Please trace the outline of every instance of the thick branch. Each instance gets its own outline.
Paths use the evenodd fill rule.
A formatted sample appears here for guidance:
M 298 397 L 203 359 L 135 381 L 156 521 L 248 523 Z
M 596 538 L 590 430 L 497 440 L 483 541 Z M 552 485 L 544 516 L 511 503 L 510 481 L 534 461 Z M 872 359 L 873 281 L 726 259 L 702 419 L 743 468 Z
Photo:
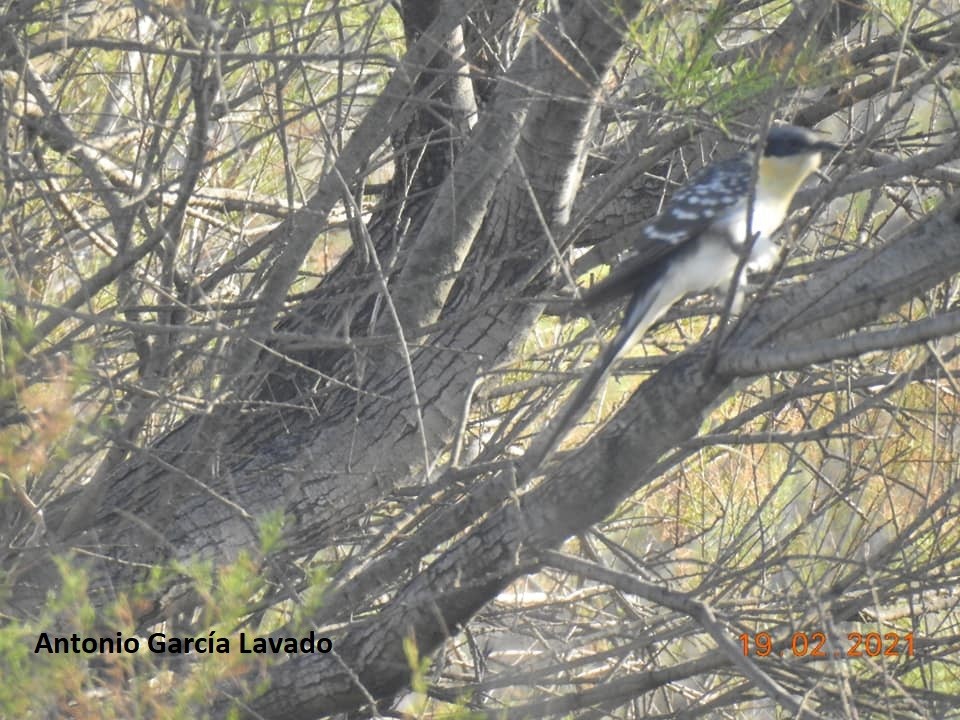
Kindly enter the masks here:
M 341 642 L 342 659 L 367 686 L 382 691 L 406 680 L 400 639 L 415 636 L 422 653 L 432 651 L 513 579 L 536 568 L 537 552 L 554 547 L 608 515 L 622 500 L 642 486 L 661 455 L 697 434 L 704 413 L 729 389 L 730 379 L 704 372 L 702 353 L 692 352 L 673 359 L 662 371 L 641 386 L 620 412 L 592 441 L 551 468 L 548 479 L 522 497 L 510 500 L 417 577 L 369 623 L 348 633 Z M 956 201 L 911 227 L 903 236 L 880 251 L 857 253 L 840 264 L 838 270 L 804 283 L 746 320 L 731 342 L 766 342 L 782 337 L 814 339 L 854 329 L 900 303 L 931 288 L 960 269 L 960 206 Z M 342 667 L 327 657 L 306 656 L 292 659 L 273 674 L 274 685 L 262 707 L 266 710 L 300 685 L 311 685 L 329 712 L 364 702 Z M 830 315 L 813 320 L 813 310 Z

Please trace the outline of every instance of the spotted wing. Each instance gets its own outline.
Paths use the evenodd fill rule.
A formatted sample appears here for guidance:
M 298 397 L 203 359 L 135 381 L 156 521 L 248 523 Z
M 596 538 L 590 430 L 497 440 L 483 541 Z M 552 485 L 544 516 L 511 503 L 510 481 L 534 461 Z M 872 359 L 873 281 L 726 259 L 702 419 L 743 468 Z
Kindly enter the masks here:
M 645 226 L 642 234 L 643 238 L 675 245 L 697 236 L 740 200 L 748 195 L 752 171 L 751 157 L 747 154 L 742 155 L 712 164 L 699 173 L 687 184 L 674 194 L 660 214 Z
M 752 168 L 751 158 L 747 153 L 709 166 L 673 195 L 660 214 L 643 226 L 638 239 L 636 251 L 617 265 L 606 278 L 583 293 L 583 301 L 589 308 L 627 294 L 642 292 L 663 272 L 664 266 L 675 254 L 683 251 L 688 242 L 698 237 L 748 194 Z

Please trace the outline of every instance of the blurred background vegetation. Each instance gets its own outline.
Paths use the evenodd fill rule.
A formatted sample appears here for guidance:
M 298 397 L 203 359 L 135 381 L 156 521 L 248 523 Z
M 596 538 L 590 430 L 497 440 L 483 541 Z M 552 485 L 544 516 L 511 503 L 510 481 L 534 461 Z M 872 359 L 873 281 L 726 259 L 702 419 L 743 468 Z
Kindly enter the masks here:
M 519 487 L 437 535 L 429 526 L 437 507 L 459 507 L 543 428 L 620 315 L 575 319 L 561 298 L 603 274 L 674 187 L 715 156 L 727 156 L 776 119 L 818 127 L 848 149 L 802 196 L 783 234 L 789 253 L 758 294 L 775 299 L 854 256 L 883 248 L 954 197 L 960 177 L 960 9 L 949 1 L 788 2 L 783 0 L 681 0 L 599 12 L 618 19 L 622 46 L 593 96 L 568 223 L 547 215 L 557 243 L 533 265 L 522 239 L 496 263 L 475 247 L 451 269 L 450 298 L 430 321 L 392 335 L 388 297 L 421 247 L 436 201 L 466 215 L 471 196 L 444 194 L 442 183 L 475 145 L 487 116 L 544 99 L 534 77 L 516 71 L 523 48 L 536 41 L 571 67 L 580 61 L 545 39 L 576 3 L 469 2 L 443 38 L 446 50 L 406 86 L 397 84 L 442 2 L 98 2 L 6 0 L 0 14 L 0 717 L 221 717 L 228 687 L 251 698 L 266 692 L 284 658 L 35 655 L 38 633 L 144 636 L 158 629 L 193 636 L 321 628 L 340 651 L 354 623 L 370 623 L 495 507 L 527 493 Z M 432 642 L 393 638 L 405 666 L 381 687 L 363 677 L 350 716 L 607 717 L 952 717 L 960 706 L 960 540 L 958 490 L 957 280 L 951 274 L 881 313 L 868 330 L 904 330 L 941 317 L 941 332 L 737 379 L 691 436 L 639 473 L 635 489 L 601 522 L 572 530 L 561 555 L 543 556 Z M 367 367 L 387 344 L 417 372 L 420 348 L 443 349 L 442 333 L 510 302 L 518 306 L 515 336 L 477 366 L 441 421 L 430 414 L 429 392 L 403 406 L 412 445 L 365 429 L 385 391 Z M 718 328 L 718 300 L 697 297 L 679 306 L 631 353 L 561 450 L 560 461 L 590 444 L 642 384 Z M 342 481 L 371 476 L 376 487 L 355 512 L 331 495 L 291 497 L 319 456 L 297 456 L 317 434 L 356 423 L 355 445 L 381 448 L 376 470 L 343 462 Z M 248 529 L 207 553 L 181 544 L 167 526 L 205 521 L 183 497 L 213 497 Z M 543 187 L 504 180 L 477 236 L 512 236 L 507 219 Z M 912 635 L 916 651 L 846 657 L 849 632 Z M 405 538 L 428 538 L 394 569 L 363 585 L 364 571 Z M 791 641 L 822 631 L 829 640 L 827 659 L 795 658 Z M 735 658 L 743 633 L 753 642 L 765 631 L 777 642 L 769 658 Z M 130 554 L 103 534 L 126 522 L 152 554 Z M 116 499 L 133 486 L 160 509 L 152 515 Z M 446 93 L 453 78 L 466 78 L 473 106 L 457 106 Z M 234 479 L 254 467 L 252 485 L 280 488 L 262 499 Z M 319 717 L 322 709 L 304 699 L 299 716 L 281 707 L 271 717 Z M 136 569 L 128 574 L 87 567 L 106 558 Z M 520 146 L 547 131 L 519 124 Z M 324 605 L 331 581 L 342 606 Z

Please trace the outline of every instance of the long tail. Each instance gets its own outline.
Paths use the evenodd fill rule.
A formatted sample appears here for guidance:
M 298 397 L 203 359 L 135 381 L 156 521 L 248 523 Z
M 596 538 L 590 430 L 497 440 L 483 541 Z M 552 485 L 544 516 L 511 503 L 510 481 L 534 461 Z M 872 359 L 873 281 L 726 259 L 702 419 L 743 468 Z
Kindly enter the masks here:
M 662 281 L 657 281 L 640 293 L 635 294 L 628 307 L 618 333 L 594 362 L 586 376 L 580 382 L 574 394 L 563 407 L 560 413 L 536 439 L 525 454 L 521 466 L 523 474 L 532 474 L 572 427 L 586 408 L 617 357 L 655 322 L 663 312 Z

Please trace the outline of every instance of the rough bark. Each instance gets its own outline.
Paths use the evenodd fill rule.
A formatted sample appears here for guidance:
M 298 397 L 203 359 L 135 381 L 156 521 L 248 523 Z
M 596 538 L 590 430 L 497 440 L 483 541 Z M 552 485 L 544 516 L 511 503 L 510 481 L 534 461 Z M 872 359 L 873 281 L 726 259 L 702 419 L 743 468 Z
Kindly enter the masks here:
M 339 656 L 297 656 L 271 672 L 270 690 L 252 706 L 265 717 L 310 717 L 284 702 L 290 695 L 307 692 L 315 712 L 332 713 L 362 704 L 365 698 L 355 681 L 356 677 L 374 696 L 399 690 L 411 671 L 402 650 L 403 638 L 413 637 L 422 653 L 428 653 L 453 634 L 480 608 L 520 574 L 536 570 L 541 550 L 552 548 L 604 518 L 624 499 L 650 479 L 649 473 L 663 454 L 696 435 L 706 411 L 730 389 L 735 378 L 706 369 L 706 354 L 703 349 L 674 358 L 662 371 L 641 386 L 625 406 L 591 442 L 548 468 L 545 481 L 519 498 L 506 498 L 503 505 L 414 579 L 372 619 L 355 625 L 342 637 Z M 855 254 L 835 268 L 796 287 L 745 321 L 728 343 L 731 348 L 775 339 L 812 342 L 857 328 L 960 271 L 960 202 L 953 200 L 882 249 Z M 805 313 L 816 307 L 816 322 L 804 322 Z
M 591 4 L 570 9 L 565 15 L 546 17 L 540 39 L 530 44 L 530 64 L 518 63 L 518 76 L 505 79 L 524 86 L 529 113 L 518 155 L 490 201 L 484 226 L 465 263 L 476 268 L 472 282 L 462 283 L 446 309 L 459 320 L 408 354 L 387 343 L 362 351 L 355 379 L 363 393 L 337 386 L 314 400 L 316 411 L 292 433 L 282 417 L 268 421 L 223 413 L 191 419 L 127 468 L 122 468 L 107 482 L 98 513 L 83 520 L 95 529 L 63 538 L 65 544 L 98 546 L 118 561 L 97 567 L 103 587 L 125 586 L 144 577 L 145 564 L 172 559 L 209 558 L 225 561 L 256 542 L 256 522 L 243 508 L 257 508 L 258 513 L 281 509 L 289 519 L 286 557 L 314 551 L 355 521 L 372 503 L 398 485 L 426 482 L 456 423 L 466 391 L 475 380 L 480 363 L 494 363 L 508 357 L 539 311 L 533 306 L 519 313 L 506 300 L 544 288 L 532 282 L 551 252 L 544 234 L 564 221 L 581 171 L 587 126 L 601 82 L 618 49 L 623 26 L 621 16 L 601 16 Z M 25 606 L 56 577 L 53 569 L 38 552 L 38 566 L 29 567 L 20 588 Z M 498 178 L 504 169 L 487 166 L 484 171 Z M 508 93 L 506 102 L 512 107 L 520 102 Z M 448 239 L 444 226 L 430 229 Z M 524 118 L 521 107 L 513 117 Z
M 76 559 L 92 568 L 99 603 L 145 578 L 149 564 L 201 558 L 223 563 L 256 546 L 258 516 L 280 510 L 286 518 L 284 550 L 263 560 L 263 569 L 288 589 L 300 579 L 297 561 L 337 544 L 397 490 L 443 487 L 445 503 L 426 519 L 374 538 L 368 555 L 336 575 L 326 606 L 311 619 L 318 627 L 336 628 L 336 655 L 294 657 L 269 670 L 270 688 L 245 706 L 251 717 L 303 718 L 360 708 L 371 698 L 390 698 L 410 681 L 402 640 L 413 637 L 422 655 L 435 651 L 511 581 L 538 568 L 542 553 L 604 518 L 662 468 L 663 455 L 697 436 L 706 412 L 733 389 L 737 379 L 756 371 L 751 359 L 775 347 L 791 367 L 790 347 L 810 348 L 867 324 L 960 271 L 960 217 L 953 201 L 885 247 L 857 252 L 777 298 L 765 298 L 711 355 L 714 339 L 666 363 L 589 443 L 519 481 L 513 466 L 461 475 L 447 464 L 465 401 L 482 371 L 513 358 L 540 314 L 540 301 L 557 280 L 552 264 L 568 242 L 611 236 L 618 249 L 632 241 L 631 225 L 649 215 L 658 198 L 638 188 L 638 177 L 692 135 L 682 126 L 639 162 L 580 191 L 589 133 L 607 72 L 623 41 L 625 18 L 593 3 L 562 2 L 540 21 L 537 32 L 483 103 L 480 123 L 474 127 L 472 94 L 459 59 L 463 37 L 457 21 L 469 4 L 404 3 L 411 54 L 378 107 L 388 116 L 363 124 L 334 172 L 322 179 L 318 195 L 274 232 L 282 250 L 246 337 L 232 344 L 225 366 L 236 397 L 275 402 L 268 411 L 254 411 L 238 402 L 192 418 L 115 471 L 102 486 L 60 499 L 45 511 L 59 546 L 16 550 L 13 603 L 27 615 L 58 582 L 50 551 L 94 550 L 100 560 Z M 356 236 L 356 250 L 280 322 L 280 329 L 316 335 L 319 350 L 289 351 L 282 340 L 258 343 L 268 337 L 320 218 L 363 179 L 364 155 L 401 127 L 400 148 L 441 138 L 420 152 L 401 151 L 394 190 L 422 192 L 421 200 L 382 213 Z M 170 583 L 142 623 L 194 610 L 188 586 Z M 956 157 L 960 143 L 946 144 L 930 156 L 928 167 Z M 613 258 L 610 249 L 586 255 L 579 269 Z M 442 39 L 428 42 L 423 30 L 438 21 Z M 892 177 L 919 171 L 916 164 L 901 163 Z M 616 6 L 628 17 L 639 9 L 639 1 Z M 691 672 L 718 667 L 717 663 L 690 664 Z M 853 176 L 835 194 L 858 189 Z M 415 105 L 440 97 L 427 113 Z M 437 547 L 445 552 L 420 571 Z M 235 708 L 225 699 L 215 717 Z

